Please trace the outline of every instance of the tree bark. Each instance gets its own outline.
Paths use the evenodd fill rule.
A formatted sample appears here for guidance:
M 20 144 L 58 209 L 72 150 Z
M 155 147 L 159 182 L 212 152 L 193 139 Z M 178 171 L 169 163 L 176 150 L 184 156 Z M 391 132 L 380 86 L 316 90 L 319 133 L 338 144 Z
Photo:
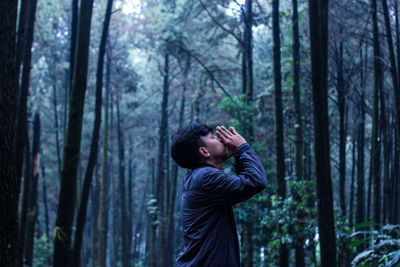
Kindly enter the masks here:
M 345 189 L 346 173 L 346 129 L 345 125 L 346 117 L 345 119 L 346 111 L 346 90 L 344 81 L 343 64 L 343 42 L 341 41 L 339 45 L 339 51 L 337 51 L 337 83 L 336 85 L 338 101 L 339 117 L 339 188 L 340 204 L 341 214 L 342 218 L 345 218 L 346 212 Z
M 365 191 L 364 158 L 364 152 L 365 130 L 365 120 L 364 91 L 365 81 L 364 83 L 365 71 L 365 67 L 367 56 L 362 53 L 363 49 L 361 43 L 360 54 L 361 63 L 360 70 L 360 96 L 358 100 L 358 120 L 357 127 L 357 190 L 356 219 L 356 226 L 366 221 L 365 213 Z M 365 53 L 367 53 L 367 48 Z M 365 60 L 363 59 L 365 55 Z
M 328 101 L 327 102 L 328 84 L 327 78 L 328 66 L 328 0 L 309 0 L 310 34 L 311 59 L 312 75 L 312 84 L 314 111 L 314 142 L 316 177 L 318 224 L 320 237 L 321 257 L 321 266 L 336 266 L 336 245 L 334 220 L 330 157 L 329 132 Z
M 129 244 L 130 244 L 129 229 L 129 223 L 127 211 L 126 198 L 125 170 L 125 155 L 124 157 L 125 152 L 123 139 L 123 135 L 121 127 L 120 106 L 120 102 L 121 96 L 117 96 L 116 106 L 117 108 L 117 122 L 118 140 L 119 162 L 119 180 L 120 212 L 120 229 L 122 244 L 122 267 L 129 267 L 130 265 L 129 258 L 130 260 L 129 253 L 130 249 Z
M 167 109 L 168 105 L 169 85 L 169 55 L 167 51 L 165 55 L 164 69 L 163 76 L 164 76 L 163 87 L 163 93 L 161 113 L 161 121 L 159 131 L 159 149 L 158 153 L 157 174 L 157 188 L 156 195 L 158 208 L 159 220 L 159 238 L 158 236 L 159 244 L 160 258 L 159 266 L 168 266 L 168 257 L 167 253 L 169 244 L 166 243 L 167 234 L 168 230 L 166 228 L 166 206 L 165 204 L 166 200 L 165 189 L 166 181 L 165 183 L 166 175 L 167 171 L 165 165 L 165 145 L 167 136 L 168 124 L 168 118 Z M 157 257 L 154 255 L 150 255 L 150 257 Z
M 248 105 L 252 108 L 253 104 L 254 85 L 253 64 L 253 36 L 252 32 L 253 20 L 253 3 L 252 5 L 253 0 L 246 0 L 245 5 L 243 17 L 245 25 L 244 40 L 244 51 L 245 71 L 242 71 L 242 75 L 246 75 L 246 89 L 245 100 Z M 249 123 L 247 133 L 250 143 L 254 137 L 253 120 L 253 116 L 254 115 L 250 114 L 249 119 Z
M 15 110 L 17 82 L 14 57 L 16 45 L 15 41 L 15 37 L 17 14 L 17 1 L 9 0 L 0 1 L 0 38 L 1 42 L 0 47 L 0 134 L 0 162 L 4 163 L 0 169 L 0 192 L 1 190 L 0 199 L 1 203 L 7 203 L 7 205 L 0 205 L 0 215 L 2 219 L 0 221 L 0 250 L 3 254 L 0 258 L 0 266 L 8 266 L 13 267 L 18 266 L 18 200 L 20 189 L 20 182 L 16 175 L 15 158 L 9 156 L 15 154 Z
M 71 31 L 71 36 L 70 41 L 71 41 L 70 45 L 69 62 L 70 62 L 69 69 L 69 82 L 67 86 L 72 87 L 73 74 L 74 70 L 74 66 L 76 49 L 76 43 L 78 28 L 78 24 L 79 0 L 72 0 L 71 4 L 72 4 L 71 8 L 72 10 Z
M 68 122 L 68 126 L 64 150 L 59 199 L 56 221 L 53 260 L 53 266 L 67 266 L 68 262 L 70 246 L 72 225 L 74 215 L 76 194 L 77 176 L 81 139 L 81 135 L 83 111 L 87 81 L 88 61 L 90 37 L 90 31 L 93 0 L 81 0 L 76 47 L 74 70 L 71 92 L 70 109 Z
M 101 119 L 102 97 L 103 77 L 104 59 L 106 48 L 108 32 L 110 23 L 112 6 L 113 0 L 108 0 L 104 19 L 99 51 L 96 78 L 96 94 L 95 115 L 90 152 L 81 195 L 81 200 L 77 218 L 72 261 L 72 266 L 80 267 L 80 256 L 83 234 L 86 218 L 87 207 L 92 179 L 95 165 L 97 161 L 99 137 L 100 133 Z
M 375 229 L 379 229 L 379 226 L 381 222 L 380 205 L 380 193 L 381 189 L 380 182 L 380 144 L 378 139 L 379 119 L 379 92 L 383 86 L 383 76 L 380 62 L 381 58 L 380 46 L 379 41 L 379 33 L 377 15 L 377 0 L 371 0 L 372 12 L 373 28 L 374 66 L 374 80 L 373 103 L 372 128 L 371 139 L 371 159 L 370 178 L 373 183 L 373 195 L 374 193 L 373 202 L 373 220 L 375 224 Z
M 31 3 L 32 1 L 27 0 L 23 0 L 21 1 L 20 2 L 20 9 L 18 21 L 18 30 L 16 48 L 15 64 L 16 66 L 16 81 L 19 83 L 21 66 L 25 51 L 26 51 L 26 41 L 29 24 L 30 9 Z M 17 94 L 18 96 L 19 94 L 19 89 Z
M 113 211 L 112 226 L 113 240 L 112 238 L 113 252 L 113 266 L 117 266 L 117 262 L 119 261 L 118 252 L 119 251 L 118 246 L 118 233 L 117 229 L 118 225 L 117 219 L 118 215 L 117 202 L 116 198 L 117 192 L 116 186 L 115 184 L 116 182 L 113 176 L 111 179 L 112 186 L 111 191 L 112 189 L 112 201 Z
M 100 193 L 99 208 L 97 220 L 97 229 L 99 235 L 97 257 L 96 261 L 99 266 L 105 266 L 106 262 L 106 248 L 105 239 L 106 231 L 105 227 L 106 209 L 106 197 L 108 193 L 107 184 L 107 175 L 106 173 L 108 161 L 109 139 L 109 116 L 110 94 L 110 89 L 107 81 L 106 90 L 106 94 L 104 116 L 104 125 L 103 132 L 104 130 L 103 139 L 104 137 L 103 146 L 103 151 L 101 169 Z M 107 77 L 109 77 L 110 66 L 111 64 L 109 54 L 107 54 Z
M 156 255 L 157 239 L 156 234 L 157 226 L 156 222 L 157 218 L 157 214 L 154 210 L 150 210 L 154 208 L 154 204 L 150 203 L 147 203 L 148 218 L 147 225 L 149 233 L 148 244 L 147 249 L 148 247 L 148 262 L 150 267 L 157 267 L 157 259 Z M 156 184 L 155 171 L 154 172 L 155 164 L 154 159 L 150 159 L 149 164 L 151 172 L 152 189 L 151 190 L 152 194 L 150 197 L 150 201 L 153 201 L 157 190 Z
M 297 0 L 292 0 L 292 7 L 293 11 L 292 22 L 292 41 L 293 73 L 293 96 L 295 111 L 295 170 L 297 181 L 303 181 L 303 174 L 304 170 L 303 165 L 303 136 L 302 115 L 300 95 L 300 43 L 299 32 L 298 9 L 298 5 Z M 300 238 L 296 238 L 294 246 L 295 246 L 295 251 L 296 267 L 305 267 L 305 257 L 303 244 L 305 239 L 301 236 Z M 300 201 L 301 197 L 295 192 L 293 192 L 296 199 Z M 304 228 L 302 224 L 300 224 L 297 226 L 301 229 Z M 298 221 L 302 221 L 303 217 L 298 217 Z
M 169 196 L 168 195 L 169 200 L 169 204 L 167 208 L 167 228 L 168 234 L 166 243 L 171 245 L 169 247 L 168 257 L 169 267 L 174 265 L 173 253 L 174 245 L 174 215 L 176 195 L 177 191 L 178 169 L 178 165 L 173 161 L 172 169 L 172 173 L 171 190 Z M 179 115 L 178 124 L 178 128 L 182 127 L 184 119 L 185 99 L 186 86 L 187 74 L 187 70 L 185 70 L 184 84 L 183 87 L 182 96 Z
M 277 192 L 278 195 L 282 200 L 286 198 L 285 164 L 284 146 L 283 119 L 282 97 L 281 68 L 281 62 L 280 64 L 281 56 L 280 51 L 281 47 L 280 42 L 279 7 L 279 0 L 273 0 L 272 3 L 273 37 L 273 56 L 274 78 L 274 85 L 275 89 L 274 92 L 275 96 L 274 100 L 275 106 L 275 129 L 276 151 L 276 170 Z M 286 244 L 281 244 L 279 252 L 279 266 L 282 267 L 288 266 L 288 249 Z M 278 232 L 281 232 L 281 225 L 278 225 Z
M 350 190 L 349 209 L 349 226 L 352 230 L 353 229 L 354 223 L 354 194 L 355 196 L 354 189 L 355 179 L 356 159 L 356 137 L 355 135 L 353 139 L 352 150 L 352 160 L 351 177 Z
M 37 201 L 38 189 L 39 167 L 40 145 L 40 136 L 41 132 L 40 128 L 40 117 L 38 113 L 36 113 L 34 118 L 33 127 L 32 157 L 31 161 L 32 163 L 32 167 L 30 170 L 31 180 L 30 178 L 31 183 L 29 195 L 28 199 L 29 205 L 27 221 L 25 256 L 26 261 L 25 264 L 32 267 L 33 262 L 33 258 L 34 238 L 36 222 L 38 214 L 38 206 Z
M 49 65 L 49 73 L 51 77 L 53 85 L 53 97 L 54 117 L 54 124 L 56 136 L 55 135 L 56 141 L 56 148 L 58 167 L 58 174 L 62 173 L 61 172 L 61 152 L 59 138 L 59 125 L 57 107 L 57 91 L 56 84 L 57 80 L 56 76 L 56 72 L 51 70 L 50 63 Z
M 27 124 L 26 125 L 27 115 L 27 99 L 29 84 L 31 53 L 32 41 L 29 45 L 27 42 L 29 28 L 32 28 L 31 38 L 33 41 L 33 26 L 30 25 L 32 11 L 32 7 L 35 1 L 21 0 L 18 25 L 18 36 L 17 34 L 18 41 L 16 45 L 15 65 L 16 71 L 15 73 L 16 77 L 16 94 L 17 98 L 15 103 L 17 108 L 16 137 L 16 163 L 17 179 L 21 182 L 22 175 L 23 163 L 26 139 L 25 139 Z M 28 66 L 24 68 L 23 80 L 25 80 L 23 89 L 19 82 L 21 67 L 23 60 Z M 30 55 L 24 56 L 27 51 Z M 23 250 L 23 243 L 22 248 Z
M 384 211 L 388 222 L 392 222 L 392 202 L 391 198 L 392 194 L 391 189 L 389 174 L 389 154 L 387 126 L 387 117 L 385 109 L 385 97 L 383 93 L 383 87 L 381 87 L 381 116 L 382 138 L 383 145 L 384 167 L 384 205 Z M 400 134 L 400 124 L 399 120 L 400 108 L 399 89 L 399 83 L 398 79 L 396 61 L 394 52 L 393 41 L 390 22 L 388 9 L 387 0 L 382 0 L 382 3 L 384 16 L 386 32 L 386 37 L 389 50 L 390 66 L 391 73 L 392 79 L 393 89 L 395 93 L 395 107 L 397 111 L 397 130 Z
M 30 158 L 29 156 L 30 152 L 27 144 L 28 140 L 27 111 L 27 101 L 29 93 L 30 75 L 32 54 L 31 50 L 34 36 L 34 26 L 36 10 L 37 0 L 33 0 L 29 5 L 28 15 L 28 26 L 24 40 L 25 44 L 24 49 L 25 49 L 23 61 L 23 66 L 21 86 L 19 91 L 18 116 L 16 127 L 16 158 L 18 179 L 21 179 L 24 151 L 26 154 L 25 167 L 27 171 L 25 177 L 23 197 L 22 213 L 20 223 L 19 240 L 21 247 L 21 256 L 20 263 L 22 267 L 26 238 L 26 224 L 27 214 L 24 213 L 27 212 L 29 201 L 29 195 L 31 191 L 31 185 L 32 185 L 30 173 Z M 19 71 L 19 66 L 17 66 L 17 71 Z

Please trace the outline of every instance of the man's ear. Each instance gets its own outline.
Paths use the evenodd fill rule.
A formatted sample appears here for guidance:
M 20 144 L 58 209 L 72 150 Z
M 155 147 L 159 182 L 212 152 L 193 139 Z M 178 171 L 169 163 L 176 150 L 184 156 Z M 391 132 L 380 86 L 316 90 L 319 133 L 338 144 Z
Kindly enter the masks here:
M 199 152 L 200 156 L 201 156 L 205 158 L 209 158 L 210 156 L 210 154 L 207 148 L 208 147 L 199 147 Z

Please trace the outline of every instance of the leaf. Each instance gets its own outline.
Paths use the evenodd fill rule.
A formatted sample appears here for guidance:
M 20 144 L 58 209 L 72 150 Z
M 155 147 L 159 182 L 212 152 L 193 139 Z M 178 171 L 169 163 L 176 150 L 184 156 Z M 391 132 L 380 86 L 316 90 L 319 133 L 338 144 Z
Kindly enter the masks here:
M 359 231 L 355 232 L 348 237 L 352 237 L 360 235 L 369 235 L 367 234 L 373 235 L 377 235 L 378 233 L 379 232 L 374 230 L 372 231 Z
M 378 250 L 385 249 L 391 250 L 396 249 L 400 249 L 400 240 L 396 239 L 391 239 L 387 240 L 383 240 L 379 242 L 376 246 L 377 251 Z
M 357 247 L 362 244 L 366 242 L 367 239 L 361 239 L 359 240 L 355 240 L 351 242 L 347 245 L 349 249 L 350 248 L 354 248 Z
M 391 252 L 388 256 L 391 258 L 392 258 L 387 264 L 388 267 L 393 266 L 398 263 L 400 263 L 400 250 L 396 250 L 398 251 Z
M 372 250 L 368 250 L 364 251 L 360 253 L 353 259 L 352 264 L 352 265 L 357 266 L 359 264 L 360 264 L 374 254 L 374 251 Z
M 355 226 L 356 229 L 358 229 L 371 226 L 374 225 L 374 222 L 365 222 L 361 223 Z

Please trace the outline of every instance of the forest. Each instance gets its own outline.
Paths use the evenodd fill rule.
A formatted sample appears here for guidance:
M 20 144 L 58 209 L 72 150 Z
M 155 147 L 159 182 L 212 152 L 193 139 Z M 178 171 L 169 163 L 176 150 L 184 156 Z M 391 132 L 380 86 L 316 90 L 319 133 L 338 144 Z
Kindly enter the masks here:
M 183 177 L 187 171 L 177 165 L 170 155 L 171 135 L 179 128 L 191 122 L 201 122 L 211 126 L 234 126 L 260 157 L 267 174 L 267 187 L 248 201 L 234 206 L 242 267 L 285 266 L 400 266 L 400 41 L 399 0 L 125 0 L 1 0 L 0 8 L 0 266 L 10 267 L 37 266 L 71 267 L 140 266 L 158 267 L 175 266 L 176 258 L 184 246 L 180 208 Z M 224 164 L 224 172 L 233 172 L 233 159 Z

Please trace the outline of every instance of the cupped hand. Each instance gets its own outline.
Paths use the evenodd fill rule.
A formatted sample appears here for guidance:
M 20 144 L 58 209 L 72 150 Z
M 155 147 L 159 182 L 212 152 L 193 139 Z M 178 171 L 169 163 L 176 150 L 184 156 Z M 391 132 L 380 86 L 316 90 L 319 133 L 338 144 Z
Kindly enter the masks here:
M 247 142 L 246 141 L 240 134 L 239 135 L 233 127 L 229 127 L 229 130 L 227 129 L 223 126 L 217 126 L 216 129 L 216 133 L 217 135 L 222 141 L 226 146 L 227 150 L 227 157 L 229 157 L 233 155 L 238 147 L 239 147 L 243 144 Z

